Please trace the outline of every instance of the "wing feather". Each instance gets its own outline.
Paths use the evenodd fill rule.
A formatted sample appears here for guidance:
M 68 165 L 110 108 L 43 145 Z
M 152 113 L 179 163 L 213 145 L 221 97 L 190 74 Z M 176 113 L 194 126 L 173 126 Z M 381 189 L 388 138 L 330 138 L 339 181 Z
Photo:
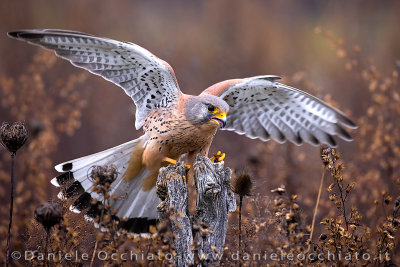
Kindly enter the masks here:
M 280 143 L 285 142 L 287 140 L 299 146 L 303 141 L 314 145 L 318 145 L 322 143 L 332 146 L 336 146 L 336 142 L 333 136 L 337 136 L 347 141 L 353 140 L 350 135 L 342 126 L 350 128 L 356 128 L 356 125 L 340 111 L 330 106 L 319 99 L 309 94 L 292 87 L 276 82 L 280 77 L 268 75 L 269 76 L 260 76 L 244 79 L 240 79 L 225 81 L 212 86 L 204 91 L 202 94 L 210 94 L 219 96 L 225 100 L 230 107 L 226 130 L 234 131 L 240 134 L 244 134 L 251 138 L 259 138 L 265 142 L 271 138 Z
M 8 36 L 21 40 L 55 51 L 56 55 L 71 62 L 75 66 L 85 69 L 92 73 L 99 75 L 122 88 L 133 100 L 137 107 L 136 112 L 136 128 L 138 129 L 142 127 L 146 117 L 151 110 L 161 107 L 167 107 L 176 104 L 181 93 L 178 86 L 175 75 L 171 67 L 165 62 L 155 56 L 145 49 L 137 45 L 130 43 L 116 41 L 111 39 L 98 37 L 84 33 L 62 30 L 48 30 L 23 30 L 8 33 Z

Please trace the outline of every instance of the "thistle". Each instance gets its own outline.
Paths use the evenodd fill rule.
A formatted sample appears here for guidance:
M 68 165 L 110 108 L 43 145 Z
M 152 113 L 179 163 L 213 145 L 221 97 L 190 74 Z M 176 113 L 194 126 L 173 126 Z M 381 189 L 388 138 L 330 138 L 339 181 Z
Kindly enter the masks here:
M 59 204 L 55 203 L 47 203 L 41 205 L 36 208 L 34 212 L 34 216 L 35 220 L 41 224 L 47 232 L 49 232 L 53 226 L 57 225 L 58 224 L 62 221 L 63 217 L 62 212 L 62 208 Z
M 52 227 L 58 224 L 62 221 L 63 217 L 62 212 L 62 206 L 56 203 L 47 203 L 41 205 L 36 208 L 34 212 L 34 216 L 35 220 L 41 224 L 43 224 L 42 225 L 46 231 L 45 252 L 44 266 L 46 266 L 48 253 L 47 250 L 49 238 L 49 235 Z
M 14 161 L 16 153 L 25 143 L 27 139 L 28 135 L 27 131 L 25 127 L 21 122 L 17 122 L 12 125 L 7 124 L 9 123 L 4 122 L 0 129 L 0 137 L 1 143 L 11 154 L 11 163 L 10 186 L 10 200 L 9 223 L 7 239 L 6 266 L 8 266 L 10 261 L 10 241 L 12 222 L 13 211 L 14 189 Z
M 27 139 L 28 135 L 27 131 L 23 123 L 19 122 L 16 122 L 12 125 L 10 125 L 6 122 L 4 122 L 1 127 L 0 130 L 1 143 L 10 153 L 15 155 L 18 150 L 24 145 Z

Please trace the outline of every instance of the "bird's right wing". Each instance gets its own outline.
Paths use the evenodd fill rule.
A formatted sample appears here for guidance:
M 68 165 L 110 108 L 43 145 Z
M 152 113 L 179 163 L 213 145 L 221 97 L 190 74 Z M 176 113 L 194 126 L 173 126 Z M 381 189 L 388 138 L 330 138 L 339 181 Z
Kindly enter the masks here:
M 351 121 L 345 114 L 323 102 L 323 101 L 307 93 L 300 90 L 277 82 L 280 78 L 278 76 L 266 75 L 243 79 L 229 80 L 214 85 L 205 90 L 202 94 L 211 94 L 220 97 L 227 102 L 230 108 L 228 113 L 226 126 L 223 130 L 234 131 L 239 134 L 244 134 L 250 138 L 257 138 L 266 141 L 272 138 L 281 144 L 287 140 L 299 145 L 304 141 L 313 145 L 326 144 L 332 146 L 337 146 L 333 136 L 336 135 L 349 142 L 353 139 L 342 126 L 353 128 L 357 128 L 356 124 Z
M 163 107 L 168 107 L 176 103 L 181 94 L 173 69 L 164 61 L 158 58 L 145 49 L 137 45 L 130 43 L 116 41 L 111 39 L 98 37 L 79 32 L 45 29 L 47 30 L 24 30 L 11 32 L 7 33 L 10 37 L 25 41 L 55 51 L 56 55 L 69 61 L 74 65 L 78 67 L 83 68 L 121 87 L 133 100 L 137 107 L 136 112 L 136 129 L 140 129 L 143 125 L 145 118 L 151 110 Z

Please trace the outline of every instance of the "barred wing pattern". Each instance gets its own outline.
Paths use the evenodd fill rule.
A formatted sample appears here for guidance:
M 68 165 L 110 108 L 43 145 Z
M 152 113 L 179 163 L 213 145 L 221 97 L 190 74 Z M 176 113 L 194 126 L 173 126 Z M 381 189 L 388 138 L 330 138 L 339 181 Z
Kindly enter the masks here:
M 116 41 L 111 39 L 98 37 L 79 32 L 60 30 L 24 30 L 7 33 L 11 37 L 26 41 L 55 51 L 56 55 L 69 61 L 74 65 L 101 76 L 105 79 L 121 87 L 133 100 L 136 105 L 136 129 L 140 129 L 143 125 L 145 119 L 149 111 L 161 107 L 168 107 L 176 103 L 181 93 L 178 86 L 175 75 L 171 67 L 165 62 L 155 56 L 145 49 L 137 45 L 130 43 Z
M 318 145 L 322 143 L 332 146 L 336 146 L 336 142 L 332 136 L 336 135 L 347 141 L 352 140 L 351 136 L 341 127 L 342 125 L 351 128 L 358 127 L 341 112 L 325 103 L 317 98 L 297 89 L 277 82 L 280 78 L 277 76 L 267 75 L 269 76 L 260 76 L 239 80 L 226 81 L 215 85 L 204 91 L 206 93 L 218 95 L 222 98 L 229 104 L 230 108 L 227 119 L 227 124 L 224 130 L 234 131 L 239 134 L 243 134 L 250 138 L 258 138 L 264 141 L 271 139 L 283 144 L 287 139 L 299 146 L 304 141 L 313 145 Z

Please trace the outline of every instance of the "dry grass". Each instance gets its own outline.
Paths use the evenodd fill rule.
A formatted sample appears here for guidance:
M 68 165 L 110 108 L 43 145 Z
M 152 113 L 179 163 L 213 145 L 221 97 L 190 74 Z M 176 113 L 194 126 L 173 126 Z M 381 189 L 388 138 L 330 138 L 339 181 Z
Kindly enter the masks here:
M 321 153 L 322 159 L 320 163 L 308 159 L 304 153 L 295 154 L 292 146 L 282 146 L 272 142 L 258 145 L 257 150 L 247 163 L 257 189 L 244 202 L 242 216 L 242 262 L 242 266 L 271 265 L 316 265 L 355 266 L 372 264 L 381 265 L 400 261 L 398 254 L 399 201 L 400 165 L 398 158 L 400 150 L 400 98 L 398 69 L 381 70 L 370 62 L 362 52 L 362 45 L 346 46 L 344 41 L 321 28 L 316 28 L 315 33 L 327 39 L 344 68 L 348 73 L 348 78 L 356 80 L 363 89 L 362 100 L 366 108 L 358 120 L 359 129 L 355 132 L 356 146 L 342 159 L 336 149 L 324 148 Z M 22 251 L 27 250 L 38 251 L 30 262 L 14 260 L 13 264 L 39 266 L 44 264 L 40 253 L 44 253 L 46 232 L 33 218 L 33 212 L 38 205 L 55 198 L 54 190 L 50 192 L 49 183 L 54 154 L 59 152 L 60 135 L 73 135 L 80 126 L 87 96 L 84 89 L 87 76 L 85 72 L 55 79 L 53 75 L 59 63 L 51 53 L 41 51 L 34 58 L 20 77 L 0 76 L 1 106 L 13 120 L 22 121 L 29 127 L 30 137 L 16 159 L 17 175 L 14 221 L 12 232 L 12 250 Z M 60 260 L 49 261 L 49 266 L 78 266 L 82 263 L 89 264 L 94 250 L 118 254 L 118 260 L 94 261 L 95 264 L 106 263 L 110 265 L 121 264 L 131 266 L 132 262 L 120 260 L 123 253 L 135 253 L 139 257 L 132 263 L 136 266 L 158 265 L 171 263 L 168 252 L 174 254 L 173 236 L 166 221 L 153 228 L 151 237 L 141 237 L 126 233 L 119 233 L 108 214 L 97 220 L 107 231 L 101 232 L 83 219 L 83 215 L 77 215 L 68 211 L 70 201 L 63 204 L 63 220 L 50 233 L 48 252 L 71 253 L 73 257 L 87 253 L 89 259 L 76 261 Z M 299 182 L 296 175 L 299 171 L 324 166 L 326 191 L 322 193 L 317 214 L 313 238 L 309 241 L 313 211 L 318 189 Z M 222 266 L 230 266 L 237 250 L 238 223 L 237 214 L 231 214 L 230 225 L 227 235 L 225 256 L 221 262 Z M 9 158 L 7 153 L 2 153 L 0 165 L 0 203 L 8 203 L 9 191 Z M 306 79 L 307 75 L 300 72 L 285 80 L 300 88 L 309 88 L 309 92 L 320 94 L 315 85 Z M 335 259 L 310 260 L 288 259 L 289 254 L 308 253 L 327 253 L 335 254 Z M 371 258 L 358 260 L 345 258 L 348 253 L 356 254 L 368 253 Z M 0 236 L 6 236 L 8 221 L 3 219 L 0 224 Z M 7 218 L 8 205 L 0 205 L 0 218 Z M 271 252 L 279 255 L 275 261 L 270 259 Z M 0 245 L 1 251 L 5 251 L 5 239 Z M 282 185 L 270 192 L 271 185 Z M 263 178 L 268 178 L 268 186 L 262 182 Z M 378 257 L 388 252 L 389 258 Z M 331 103 L 331 97 L 326 95 L 325 100 Z M 0 262 L 6 261 L 2 252 Z M 319 180 L 318 176 L 307 179 Z

